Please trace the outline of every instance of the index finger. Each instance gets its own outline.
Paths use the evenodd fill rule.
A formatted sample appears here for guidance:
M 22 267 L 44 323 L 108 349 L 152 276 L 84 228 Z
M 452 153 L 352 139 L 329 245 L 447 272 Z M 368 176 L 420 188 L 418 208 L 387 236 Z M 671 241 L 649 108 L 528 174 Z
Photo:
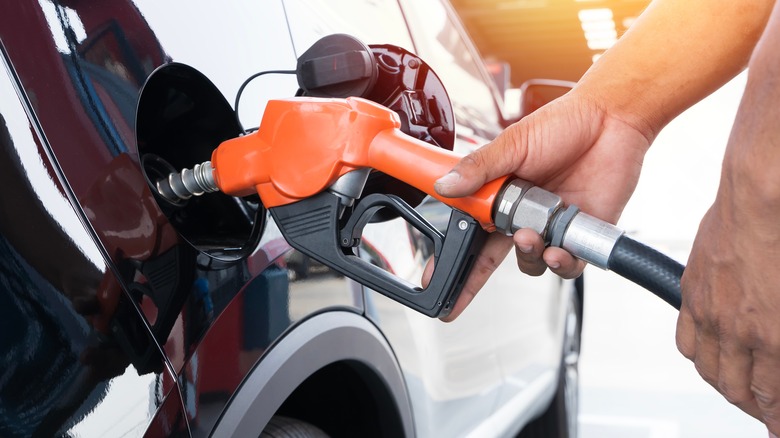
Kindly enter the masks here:
M 438 194 L 445 197 L 460 197 L 472 194 L 487 183 L 495 179 L 513 172 L 524 159 L 520 151 L 526 151 L 516 139 L 517 135 L 515 131 L 519 130 L 519 126 L 513 125 L 505 130 L 491 142 L 461 159 L 452 170 L 437 181 L 434 187 Z

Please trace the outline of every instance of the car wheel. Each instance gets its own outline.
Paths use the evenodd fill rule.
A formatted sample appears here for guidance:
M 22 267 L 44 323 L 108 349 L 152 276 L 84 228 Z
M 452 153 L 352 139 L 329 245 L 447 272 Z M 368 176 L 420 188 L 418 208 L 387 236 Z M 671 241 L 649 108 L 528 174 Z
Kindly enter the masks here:
M 578 434 L 579 388 L 578 364 L 579 360 L 583 309 L 582 279 L 579 278 L 570 294 L 566 317 L 564 345 L 556 393 L 551 403 L 545 412 L 538 418 L 528 424 L 518 436 L 518 438 L 576 438 Z
M 273 416 L 260 435 L 260 438 L 330 438 L 327 434 L 320 429 L 313 425 L 297 419 L 280 416 Z

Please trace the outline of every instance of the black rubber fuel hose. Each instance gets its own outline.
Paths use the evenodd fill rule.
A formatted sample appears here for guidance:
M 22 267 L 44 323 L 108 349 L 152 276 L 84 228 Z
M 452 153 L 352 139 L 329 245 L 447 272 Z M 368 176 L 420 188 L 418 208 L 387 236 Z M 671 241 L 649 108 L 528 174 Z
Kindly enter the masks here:
M 681 304 L 681 278 L 685 267 L 667 256 L 623 234 L 617 241 L 609 257 L 608 268 L 612 271 L 652 292 L 674 307 L 679 311 Z

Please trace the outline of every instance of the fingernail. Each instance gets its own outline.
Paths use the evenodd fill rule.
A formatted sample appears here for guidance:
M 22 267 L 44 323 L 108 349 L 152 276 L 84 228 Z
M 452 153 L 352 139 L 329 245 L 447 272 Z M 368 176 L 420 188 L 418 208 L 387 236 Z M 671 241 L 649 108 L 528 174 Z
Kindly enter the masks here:
M 548 267 L 552 269 L 556 269 L 560 268 L 561 264 L 560 263 L 556 261 L 553 261 L 548 263 Z
M 438 179 L 434 184 L 441 186 L 451 186 L 456 184 L 460 181 L 461 177 L 456 171 L 450 171 L 450 172 Z
M 530 254 L 533 250 L 533 247 L 531 246 L 518 246 L 518 249 L 522 252 L 526 254 Z

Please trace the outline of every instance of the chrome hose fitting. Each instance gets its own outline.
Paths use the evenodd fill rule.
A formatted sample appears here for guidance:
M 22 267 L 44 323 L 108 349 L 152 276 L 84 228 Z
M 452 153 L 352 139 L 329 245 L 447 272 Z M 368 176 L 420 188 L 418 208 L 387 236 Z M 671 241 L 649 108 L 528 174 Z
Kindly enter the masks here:
M 519 179 L 515 179 L 510 182 L 502 189 L 497 198 L 493 215 L 494 223 L 498 231 L 506 235 L 510 236 L 517 230 L 512 228 L 512 223 L 517 207 L 524 194 L 534 185 L 529 182 Z
M 166 199 L 174 203 L 179 203 L 185 201 L 193 196 L 199 196 L 205 193 L 220 191 L 214 178 L 214 168 L 209 160 L 201 164 L 197 164 L 191 169 L 185 168 L 178 172 L 173 172 L 166 178 L 158 180 L 155 185 L 159 194 Z
M 603 269 L 607 269 L 610 255 L 618 239 L 623 235 L 623 231 L 607 222 L 581 212 L 576 206 L 565 207 L 560 197 L 523 180 L 516 179 L 506 185 L 495 201 L 494 224 L 499 232 L 510 235 L 523 228 L 530 228 L 540 234 L 547 245 L 563 248 L 576 257 Z
M 607 222 L 594 217 L 580 211 L 575 206 L 570 206 L 556 218 L 552 231 L 553 246 L 561 247 L 576 257 L 604 270 L 608 270 L 610 256 L 618 240 L 624 233 L 621 229 Z
M 494 214 L 494 223 L 497 229 L 507 235 L 511 235 L 522 228 L 531 228 L 542 236 L 546 242 L 549 242 L 548 230 L 554 216 L 563 206 L 563 202 L 559 196 L 535 186 L 529 182 L 519 179 L 515 179 L 506 185 L 498 197 Z

